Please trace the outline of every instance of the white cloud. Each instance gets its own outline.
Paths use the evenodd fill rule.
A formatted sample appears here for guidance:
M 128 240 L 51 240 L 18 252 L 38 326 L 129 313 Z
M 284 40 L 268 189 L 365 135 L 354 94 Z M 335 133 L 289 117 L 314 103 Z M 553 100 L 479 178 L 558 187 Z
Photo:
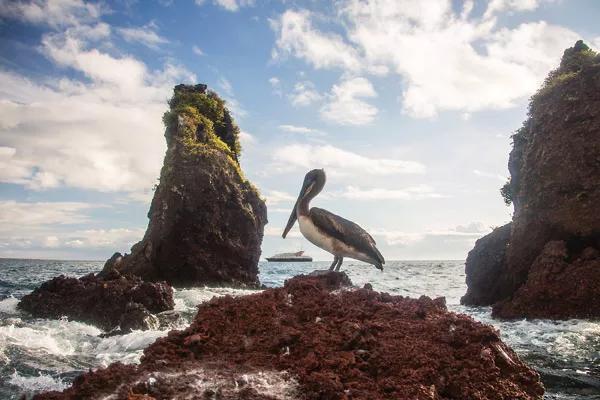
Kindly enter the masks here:
M 240 131 L 239 134 L 239 139 L 242 145 L 243 150 L 246 146 L 250 146 L 256 143 L 256 138 L 252 135 L 249 133 L 245 131 Z
M 288 9 L 276 20 L 271 20 L 271 25 L 278 37 L 273 54 L 275 60 L 289 55 L 304 59 L 318 69 L 339 67 L 344 69 L 355 70 L 359 69 L 360 64 L 356 50 L 344 41 L 340 35 L 332 33 L 325 33 L 315 29 L 312 24 L 313 14 L 306 10 L 293 11 Z
M 283 93 L 280 79 L 276 77 L 270 77 L 268 81 L 272 88 L 274 94 L 282 98 L 283 94 Z
M 293 92 L 289 96 L 293 106 L 307 106 L 315 102 L 319 101 L 322 97 L 316 90 L 314 84 L 309 81 L 303 81 L 295 84 Z
M 213 4 L 214 4 L 232 12 L 238 11 L 240 8 L 245 7 L 252 6 L 255 4 L 255 0 L 212 0 Z M 205 4 L 206 0 L 195 0 L 195 3 L 200 6 Z
M 205 55 L 204 51 L 199 47 L 195 45 L 192 48 L 193 53 L 199 56 L 201 56 Z
M 218 78 L 217 84 L 221 90 L 220 96 L 225 100 L 227 107 L 236 118 L 241 118 L 248 114 L 247 112 L 237 99 L 235 95 L 233 87 L 230 81 L 222 76 Z
M 316 129 L 302 126 L 298 126 L 287 124 L 282 124 L 284 125 L 279 125 L 279 128 L 287 132 L 305 134 L 309 135 L 313 134 L 322 134 L 322 132 Z
M 264 231 L 264 235 L 267 236 L 281 237 L 282 234 L 284 229 L 282 228 L 277 227 L 269 225 L 267 226 L 266 226 Z M 298 224 L 295 224 L 294 226 L 286 236 L 286 238 L 301 238 L 302 236 L 298 228 Z
M 378 113 L 378 109 L 360 98 L 375 98 L 377 95 L 372 85 L 367 79 L 360 77 L 355 78 L 345 79 L 341 83 L 334 85 L 328 97 L 328 103 L 323 106 L 320 111 L 322 119 L 342 125 L 363 125 L 372 122 Z
M 275 190 L 269 190 L 265 195 L 268 206 L 271 206 L 283 203 L 293 203 L 296 201 L 296 197 L 286 192 L 279 191 Z
M 12 232 L 21 228 L 36 228 L 43 225 L 67 225 L 78 224 L 89 222 L 89 218 L 83 211 L 99 206 L 87 203 L 75 202 L 30 202 L 0 201 L 0 227 L 5 233 Z
M 329 145 L 292 144 L 275 149 L 273 153 L 274 168 L 279 171 L 285 171 L 301 169 L 306 170 L 324 167 L 328 173 L 330 172 L 340 175 L 356 174 L 379 175 L 412 174 L 421 174 L 425 172 L 425 166 L 419 162 L 391 159 L 370 158 Z
M 480 234 L 482 233 L 486 233 L 490 231 L 491 230 L 487 227 L 481 222 L 472 222 L 466 226 L 460 225 L 455 228 L 456 233 L 457 232 L 464 233 L 476 233 Z
M 230 81 L 223 77 L 220 77 L 218 81 L 219 86 L 224 92 L 227 96 L 233 97 L 233 89 L 231 84 Z
M 107 37 L 108 32 L 101 21 L 89 21 L 88 17 L 78 20 L 68 19 L 70 27 L 43 34 L 40 49 L 49 60 L 66 71 L 45 81 L 34 81 L 24 76 L 0 70 L 0 133 L 4 150 L 0 152 L 0 165 L 8 167 L 0 169 L 0 181 L 19 184 L 36 189 L 64 186 L 105 191 L 144 192 L 154 184 L 161 165 L 165 147 L 161 117 L 174 84 L 183 81 L 192 81 L 196 78 L 183 67 L 168 63 L 160 70 L 150 71 L 144 63 L 131 56 L 116 56 L 95 47 L 95 41 Z M 80 72 L 84 78 L 68 77 L 72 71 Z
M 366 189 L 360 188 L 353 186 L 349 186 L 339 195 L 342 197 L 357 200 L 409 200 L 431 198 L 442 198 L 446 196 L 437 193 L 432 186 L 421 184 L 423 185 L 411 186 L 401 189 L 374 188 Z
M 87 22 L 94 21 L 107 11 L 102 3 L 89 3 L 82 0 L 50 0 L 46 1 L 42 0 L 23 1 L 22 0 L 0 1 L 0 17 L 16 19 L 29 23 L 48 25 L 52 27 L 61 27 L 78 25 Z
M 539 6 L 540 0 L 491 0 L 484 14 L 484 18 L 489 18 L 493 16 L 493 14 L 502 12 L 507 11 L 531 11 L 535 9 Z
M 94 249 L 99 248 L 108 249 L 112 251 L 127 251 L 132 245 L 141 240 L 144 234 L 145 230 L 141 228 L 113 228 L 111 229 L 94 229 L 80 230 L 64 236 L 61 240 L 65 248 L 71 248 Z
M 415 246 L 422 243 L 430 242 L 440 244 L 440 241 L 454 241 L 465 242 L 470 245 L 477 239 L 491 230 L 483 228 L 483 224 L 478 222 L 469 224 L 467 228 L 460 226 L 455 228 L 438 230 L 434 229 L 421 232 L 405 232 L 397 230 L 380 229 L 376 228 L 368 231 L 377 239 L 381 238 L 387 245 L 394 246 L 399 246 L 406 247 Z
M 305 61 L 316 68 L 341 69 L 344 77 L 360 74 L 381 75 L 395 73 L 402 81 L 400 97 L 403 111 L 416 118 L 433 117 L 440 111 L 474 112 L 480 110 L 513 107 L 518 100 L 530 96 L 540 84 L 546 74 L 557 64 L 564 49 L 574 43 L 580 36 L 568 29 L 541 21 L 523 23 L 513 28 L 497 27 L 496 13 L 509 10 L 519 12 L 535 8 L 538 2 L 530 0 L 523 2 L 504 0 L 491 2 L 486 16 L 473 15 L 473 2 L 465 2 L 462 10 L 455 10 L 450 0 L 435 0 L 419 2 L 404 0 L 343 0 L 336 3 L 336 15 L 328 20 L 327 29 L 318 30 L 313 26 L 319 16 L 306 10 L 286 11 L 272 24 L 278 37 L 272 55 L 277 58 L 289 55 Z
M 137 228 L 92 229 L 81 227 L 88 224 L 93 220 L 88 213 L 92 210 L 104 207 L 104 205 L 78 202 L 30 202 L 0 201 L 0 256 L 32 256 L 40 253 L 36 250 L 45 249 L 49 251 L 56 251 L 70 249 L 85 249 L 86 253 L 101 249 L 103 254 L 109 254 L 116 250 L 125 251 L 142 238 L 145 229 Z
M 139 43 L 143 45 L 152 49 L 158 49 L 159 45 L 169 43 L 167 39 L 159 35 L 156 31 L 156 26 L 153 24 L 149 24 L 143 27 L 127 28 L 118 28 L 117 30 L 124 40 L 131 43 Z
M 490 173 L 476 169 L 472 172 L 476 175 L 481 177 L 492 178 L 497 179 L 505 183 L 508 178 L 507 176 L 500 174 Z

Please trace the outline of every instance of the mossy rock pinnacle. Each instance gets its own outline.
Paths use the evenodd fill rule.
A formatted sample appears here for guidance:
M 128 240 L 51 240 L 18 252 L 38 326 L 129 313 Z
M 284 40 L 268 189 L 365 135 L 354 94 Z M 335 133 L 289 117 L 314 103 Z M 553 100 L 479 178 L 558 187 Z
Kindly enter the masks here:
M 169 109 L 163 116 L 167 149 L 160 177 L 148 215 L 150 221 L 144 239 L 133 246 L 129 255 L 125 255 L 119 262 L 107 262 L 103 274 L 113 269 L 154 281 L 164 280 L 177 286 L 219 285 L 256 287 L 258 283 L 258 263 L 264 228 L 267 222 L 266 207 L 254 186 L 243 176 L 239 163 L 241 148 L 239 142 L 239 130 L 221 98 L 204 84 L 194 85 L 177 85 L 169 102 Z

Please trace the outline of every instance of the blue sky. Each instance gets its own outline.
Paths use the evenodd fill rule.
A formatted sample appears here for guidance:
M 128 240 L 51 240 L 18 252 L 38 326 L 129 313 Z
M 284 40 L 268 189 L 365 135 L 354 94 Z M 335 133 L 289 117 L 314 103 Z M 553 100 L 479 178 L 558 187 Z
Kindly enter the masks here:
M 328 183 L 314 204 L 353 220 L 372 233 L 386 259 L 464 259 L 477 238 L 510 220 L 512 209 L 504 205 L 498 190 L 506 179 L 511 134 L 525 120 L 528 98 L 557 64 L 564 49 L 580 38 L 596 49 L 600 48 L 600 4 L 596 1 L 523 0 L 451 1 L 341 0 L 337 1 L 181 0 L 90 2 L 79 0 L 0 1 L 0 257 L 107 259 L 115 250 L 124 252 L 142 237 L 147 223 L 146 214 L 166 148 L 161 119 L 174 83 L 205 82 L 227 100 L 242 131 L 242 167 L 267 200 L 270 221 L 265 230 L 263 256 L 302 248 L 319 260 L 331 258 L 302 239 L 296 229 L 285 241 L 279 237 L 306 171 L 325 167 Z

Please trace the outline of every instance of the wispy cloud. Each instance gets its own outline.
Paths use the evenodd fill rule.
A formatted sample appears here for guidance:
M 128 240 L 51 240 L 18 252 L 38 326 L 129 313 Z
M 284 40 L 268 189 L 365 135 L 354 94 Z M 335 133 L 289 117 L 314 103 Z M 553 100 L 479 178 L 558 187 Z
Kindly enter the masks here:
M 300 107 L 307 106 L 321 100 L 322 96 L 316 91 L 315 86 L 312 82 L 308 81 L 303 81 L 295 84 L 293 92 L 289 96 L 290 99 L 293 106 Z
M 277 77 L 272 77 L 268 80 L 273 92 L 276 96 L 281 97 L 283 96 L 283 92 L 280 79 Z
M 377 188 L 370 188 L 366 189 L 353 186 L 348 186 L 344 191 L 340 193 L 340 197 L 342 197 L 357 200 L 410 200 L 432 198 L 439 198 L 448 197 L 436 192 L 434 188 L 428 185 L 422 184 L 423 185 L 411 186 L 401 189 Z
M 116 31 L 122 36 L 124 40 L 130 43 L 138 43 L 152 49 L 158 49 L 161 44 L 169 43 L 169 40 L 159 35 L 156 31 L 156 24 L 151 23 L 141 27 L 119 28 Z
M 88 23 L 95 21 L 103 14 L 109 11 L 104 3 L 93 3 L 80 0 L 44 1 L 31 1 L 15 0 L 13 1 L 4 1 L 0 2 L 0 16 L 8 18 L 17 19 L 28 23 L 48 25 L 55 28 L 73 26 Z
M 321 117 L 326 120 L 341 125 L 364 125 L 373 121 L 378 113 L 378 108 L 361 99 L 376 97 L 377 95 L 371 83 L 367 79 L 360 77 L 347 79 L 333 86 L 331 92 L 328 96 L 328 102 L 320 109 Z
M 296 197 L 286 192 L 274 190 L 269 190 L 265 195 L 267 202 L 268 206 L 277 205 L 283 203 L 293 203 L 296 201 Z
M 212 3 L 223 8 L 228 11 L 235 12 L 239 10 L 240 8 L 245 7 L 253 6 L 255 4 L 255 0 L 213 0 Z M 195 0 L 195 3 L 200 6 L 205 4 L 208 0 Z
M 377 175 L 412 174 L 421 174 L 425 172 L 425 166 L 419 162 L 384 158 L 372 158 L 364 156 L 329 145 L 292 144 L 275 149 L 272 156 L 275 169 L 282 171 L 287 171 L 297 169 L 308 169 L 325 167 L 329 171 L 339 175 L 345 175 L 355 173 Z
M 205 54 L 203 50 L 199 47 L 195 45 L 192 48 L 193 53 L 199 56 L 204 56 Z
M 473 173 L 478 176 L 487 178 L 491 178 L 499 180 L 503 182 L 504 182 L 509 178 L 505 175 L 487 172 L 476 169 L 475 170 L 474 168 Z
M 279 128 L 284 131 L 293 133 L 297 133 L 309 135 L 320 135 L 324 134 L 322 131 L 312 128 L 287 124 L 282 124 L 284 125 L 279 125 Z
M 421 232 L 405 232 L 397 230 L 392 230 L 377 228 L 369 229 L 369 232 L 377 239 L 381 238 L 387 245 L 394 246 L 400 246 L 405 247 L 414 246 L 419 243 L 430 241 L 435 243 L 443 239 L 447 240 L 464 241 L 470 244 L 490 231 L 490 229 L 483 228 L 483 224 L 478 222 L 468 225 L 469 228 L 477 228 L 477 230 L 473 229 L 469 230 L 462 226 L 458 226 L 454 228 L 437 230 L 429 230 Z
M 123 251 L 127 250 L 144 235 L 144 228 L 127 228 L 95 229 L 84 227 L 94 221 L 90 215 L 91 210 L 105 207 L 105 205 L 79 202 L 32 202 L 0 201 L 0 256 L 14 256 L 36 254 L 36 250 L 44 249 L 55 251 L 80 248 L 89 251 L 104 249 L 104 252 Z

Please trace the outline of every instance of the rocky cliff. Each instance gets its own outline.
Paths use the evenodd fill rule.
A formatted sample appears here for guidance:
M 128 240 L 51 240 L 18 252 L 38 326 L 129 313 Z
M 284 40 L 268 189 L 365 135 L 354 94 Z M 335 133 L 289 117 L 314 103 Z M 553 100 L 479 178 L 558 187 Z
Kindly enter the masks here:
M 258 265 L 264 226 L 267 222 L 266 207 L 253 185 L 243 177 L 238 162 L 240 152 L 239 131 L 224 103 L 216 93 L 207 90 L 205 85 L 177 85 L 169 103 L 170 109 L 163 117 L 166 129 L 167 152 L 148 215 L 150 221 L 143 240 L 132 247 L 130 255 L 115 254 L 107 264 L 102 274 L 114 269 L 152 281 L 164 280 L 177 286 L 213 285 L 258 286 Z
M 600 317 L 600 308 L 585 308 L 583 294 L 590 300 L 597 297 L 600 289 L 600 270 L 589 266 L 597 264 L 600 244 L 600 57 L 580 41 L 565 52 L 558 68 L 549 74 L 542 87 L 531 99 L 528 119 L 513 137 L 514 146 L 509 158 L 510 183 L 503 189 L 505 196 L 514 203 L 515 211 L 500 285 L 509 285 L 486 300 L 487 305 L 502 300 L 502 306 L 495 307 L 496 316 L 569 317 Z M 568 288 L 570 279 L 579 281 L 577 301 L 583 308 L 578 312 L 576 306 L 567 302 L 564 291 L 554 290 L 564 282 Z M 543 306 L 533 299 L 543 293 Z M 467 267 L 467 272 L 476 270 L 479 266 Z M 510 302 L 520 305 L 511 308 Z M 466 303 L 474 303 L 467 296 Z M 563 244 L 548 245 L 556 241 Z M 469 287 L 469 292 L 478 289 Z M 521 299 L 526 295 L 528 300 Z
M 497 331 L 466 316 L 447 312 L 443 298 L 432 299 L 425 297 L 414 299 L 380 293 L 367 289 L 348 289 L 349 280 L 343 273 L 329 272 L 321 275 L 295 277 L 285 283 L 283 288 L 269 289 L 257 294 L 235 298 L 229 297 L 216 298 L 200 305 L 196 318 L 188 329 L 169 333 L 146 349 L 139 365 L 113 364 L 107 368 L 83 374 L 65 391 L 39 394 L 34 399 L 192 399 L 317 399 L 321 400 L 356 399 L 430 399 L 541 399 L 544 392 L 538 375 L 519 360 L 518 356 L 500 340 Z

